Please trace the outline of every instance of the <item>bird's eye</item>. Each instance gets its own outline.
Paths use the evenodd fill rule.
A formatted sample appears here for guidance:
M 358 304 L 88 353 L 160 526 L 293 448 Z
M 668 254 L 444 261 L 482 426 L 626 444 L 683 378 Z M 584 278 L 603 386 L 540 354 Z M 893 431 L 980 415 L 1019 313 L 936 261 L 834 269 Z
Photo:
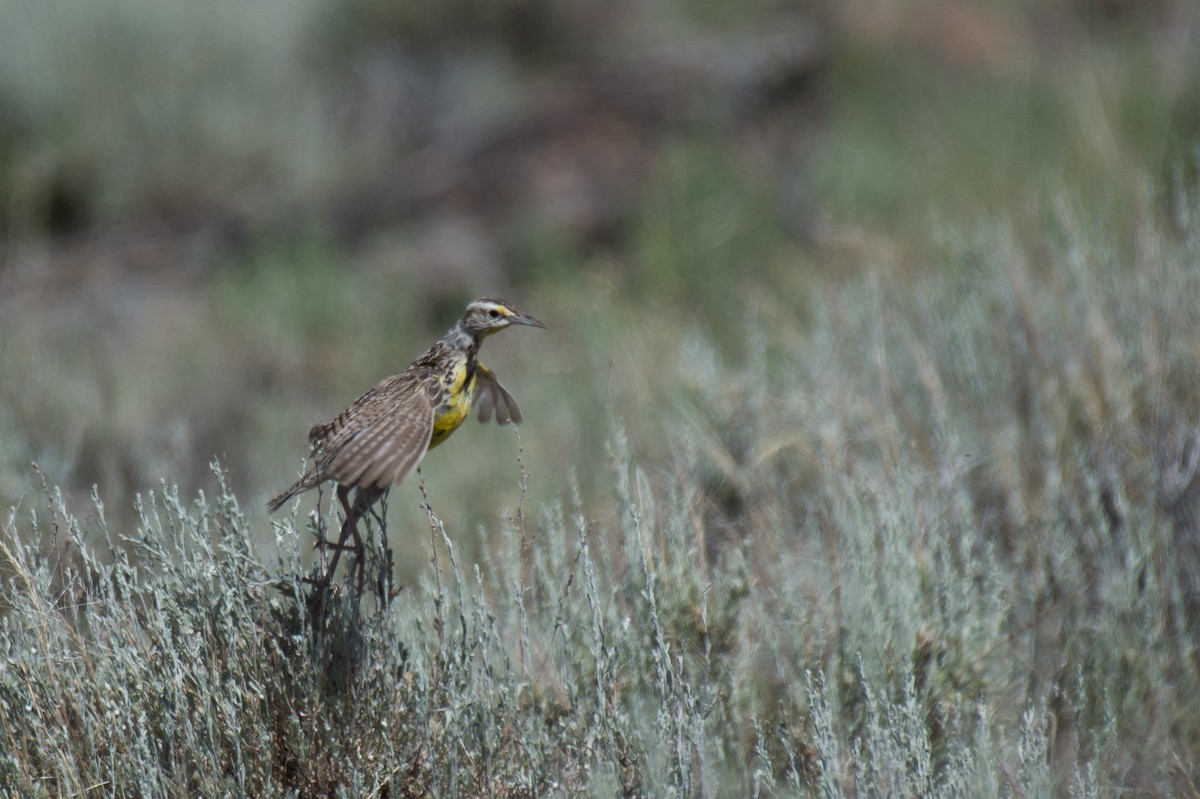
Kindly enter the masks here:
M 493 308 L 488 311 L 489 318 L 493 319 L 497 319 L 500 317 L 500 313 L 497 309 Z

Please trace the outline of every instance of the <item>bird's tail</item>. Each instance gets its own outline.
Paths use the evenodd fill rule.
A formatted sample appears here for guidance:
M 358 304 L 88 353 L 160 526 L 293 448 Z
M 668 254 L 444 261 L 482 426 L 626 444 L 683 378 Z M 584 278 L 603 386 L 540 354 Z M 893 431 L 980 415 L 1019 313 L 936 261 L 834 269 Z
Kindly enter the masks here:
M 314 472 L 309 472 L 302 477 L 295 483 L 283 492 L 270 500 L 267 504 L 268 512 L 272 513 L 276 511 L 292 498 L 298 494 L 313 488 L 317 483 Z

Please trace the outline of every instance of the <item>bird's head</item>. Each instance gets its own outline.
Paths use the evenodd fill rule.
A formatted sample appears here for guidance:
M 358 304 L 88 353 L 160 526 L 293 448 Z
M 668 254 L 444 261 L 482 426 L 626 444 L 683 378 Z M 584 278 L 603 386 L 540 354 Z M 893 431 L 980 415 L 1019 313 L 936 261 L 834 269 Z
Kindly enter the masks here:
M 525 325 L 545 329 L 546 325 L 533 317 L 516 309 L 505 301 L 489 298 L 480 298 L 468 304 L 459 325 L 468 333 L 477 339 L 481 339 L 513 325 Z

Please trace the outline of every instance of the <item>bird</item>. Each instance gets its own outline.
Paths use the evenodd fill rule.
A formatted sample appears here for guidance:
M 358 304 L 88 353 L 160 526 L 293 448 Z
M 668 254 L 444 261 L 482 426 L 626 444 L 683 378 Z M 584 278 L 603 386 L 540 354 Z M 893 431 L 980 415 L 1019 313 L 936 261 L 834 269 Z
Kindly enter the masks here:
M 482 340 L 511 326 L 525 326 L 546 329 L 546 325 L 501 299 L 481 298 L 470 302 L 453 328 L 402 371 L 379 382 L 328 423 L 314 425 L 309 432 L 312 464 L 296 482 L 268 502 L 268 512 L 275 512 L 295 496 L 328 481 L 337 483 L 337 494 L 346 517 L 330 573 L 349 535 L 353 536 L 357 553 L 363 550 L 355 523 L 390 487 L 403 481 L 421 462 L 427 451 L 442 444 L 478 408 L 479 422 L 516 423 L 523 421 L 519 406 L 490 369 L 478 360 Z M 358 490 L 353 505 L 349 501 L 350 490 Z

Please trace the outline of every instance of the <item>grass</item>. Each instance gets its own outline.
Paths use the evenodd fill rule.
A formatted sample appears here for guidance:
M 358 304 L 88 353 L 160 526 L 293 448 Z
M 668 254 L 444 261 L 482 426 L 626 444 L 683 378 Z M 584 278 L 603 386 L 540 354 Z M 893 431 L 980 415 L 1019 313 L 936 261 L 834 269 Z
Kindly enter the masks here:
M 49 491 L 50 507 L 15 511 L 4 524 L 5 624 L 0 630 L 0 787 L 18 795 L 753 795 L 1185 795 L 1196 792 L 1200 685 L 1200 573 L 1195 556 L 1200 375 L 1190 331 L 1199 330 L 1196 204 L 1182 197 L 1183 225 L 1160 223 L 1147 191 L 1132 240 L 1067 196 L 1046 208 L 1047 226 L 1031 241 L 1003 222 L 942 238 L 940 279 L 915 287 L 877 271 L 827 287 L 803 325 L 785 303 L 761 298 L 746 326 L 747 358 L 726 356 L 702 333 L 659 342 L 592 378 L 584 393 L 613 390 L 624 413 L 605 423 L 607 450 L 554 451 L 528 431 L 523 463 L 512 462 L 507 491 L 513 510 L 486 518 L 479 540 L 451 522 L 454 459 L 433 466 L 418 525 L 403 515 L 418 504 L 408 488 L 393 492 L 389 540 L 409 539 L 422 554 L 413 578 L 391 602 L 344 602 L 323 625 L 309 622 L 294 597 L 308 557 L 311 518 L 269 519 L 243 507 L 219 470 L 216 488 L 187 496 L 169 485 L 139 496 L 136 523 L 112 528 L 98 496 L 86 504 Z M 534 376 L 522 395 L 549 405 L 554 379 Z M 639 403 L 620 399 L 639 392 L 649 373 L 658 389 Z M 614 332 L 610 353 L 628 345 Z
M 1195 48 L 1029 3 L 974 17 L 1027 45 L 1018 64 L 986 52 L 948 67 L 930 38 L 882 44 L 844 20 L 829 42 L 815 151 L 783 141 L 801 128 L 670 129 L 614 239 L 591 249 L 523 217 L 510 299 L 552 326 L 489 340 L 484 356 L 520 400 L 528 422 L 519 431 L 469 424 L 388 497 L 387 529 L 372 529 L 373 552 L 394 558 L 396 597 L 344 598 L 318 620 L 301 603 L 315 528 L 338 521 L 328 492 L 267 518 L 261 504 L 296 475 L 307 428 L 416 355 L 473 296 L 499 288 L 461 284 L 426 298 L 410 219 L 350 243 L 322 230 L 322 209 L 364 173 L 383 173 L 443 129 L 469 133 L 469 120 L 514 113 L 544 67 L 622 52 L 600 36 L 588 2 L 565 5 L 529 40 L 520 2 L 500 6 L 466 26 L 450 13 L 294 0 L 256 10 L 137 1 L 40 9 L 0 3 L 0 216 L 6 234 L 0 356 L 0 568 L 0 794 L 148 796 L 1187 796 L 1200 794 L 1200 563 L 1198 286 Z M 447 92 L 410 85 L 394 97 L 432 112 L 410 118 L 372 100 L 412 57 L 442 60 Z M 699 2 L 686 13 L 712 32 L 757 22 Z M 689 28 L 663 8 L 644 27 L 650 50 Z M 202 230 L 158 252 L 144 221 Z M 803 160 L 807 176 L 776 168 L 779 152 Z M 203 230 L 234 230 L 213 247 Z
M 1052 195 L 1065 180 L 1087 201 L 1118 202 L 1131 195 L 1128 188 L 1146 173 L 1168 183 L 1182 164 L 1193 164 L 1196 133 L 1194 48 L 1157 48 L 1146 19 L 1108 27 L 1096 21 L 1022 15 L 1015 6 L 988 8 L 988 4 L 964 4 L 993 26 L 992 35 L 1012 37 L 997 53 L 986 48 L 973 55 L 960 54 L 963 63 L 910 44 L 887 48 L 848 44 L 831 58 L 831 90 L 838 102 L 831 108 L 828 135 L 823 136 L 812 158 L 812 183 L 824 209 L 841 224 L 854 223 L 901 240 L 911 249 L 920 247 L 931 216 L 959 225 L 980 217 L 1027 207 L 1032 194 Z M 1029 26 L 1054 28 L 1042 38 L 1025 30 Z

